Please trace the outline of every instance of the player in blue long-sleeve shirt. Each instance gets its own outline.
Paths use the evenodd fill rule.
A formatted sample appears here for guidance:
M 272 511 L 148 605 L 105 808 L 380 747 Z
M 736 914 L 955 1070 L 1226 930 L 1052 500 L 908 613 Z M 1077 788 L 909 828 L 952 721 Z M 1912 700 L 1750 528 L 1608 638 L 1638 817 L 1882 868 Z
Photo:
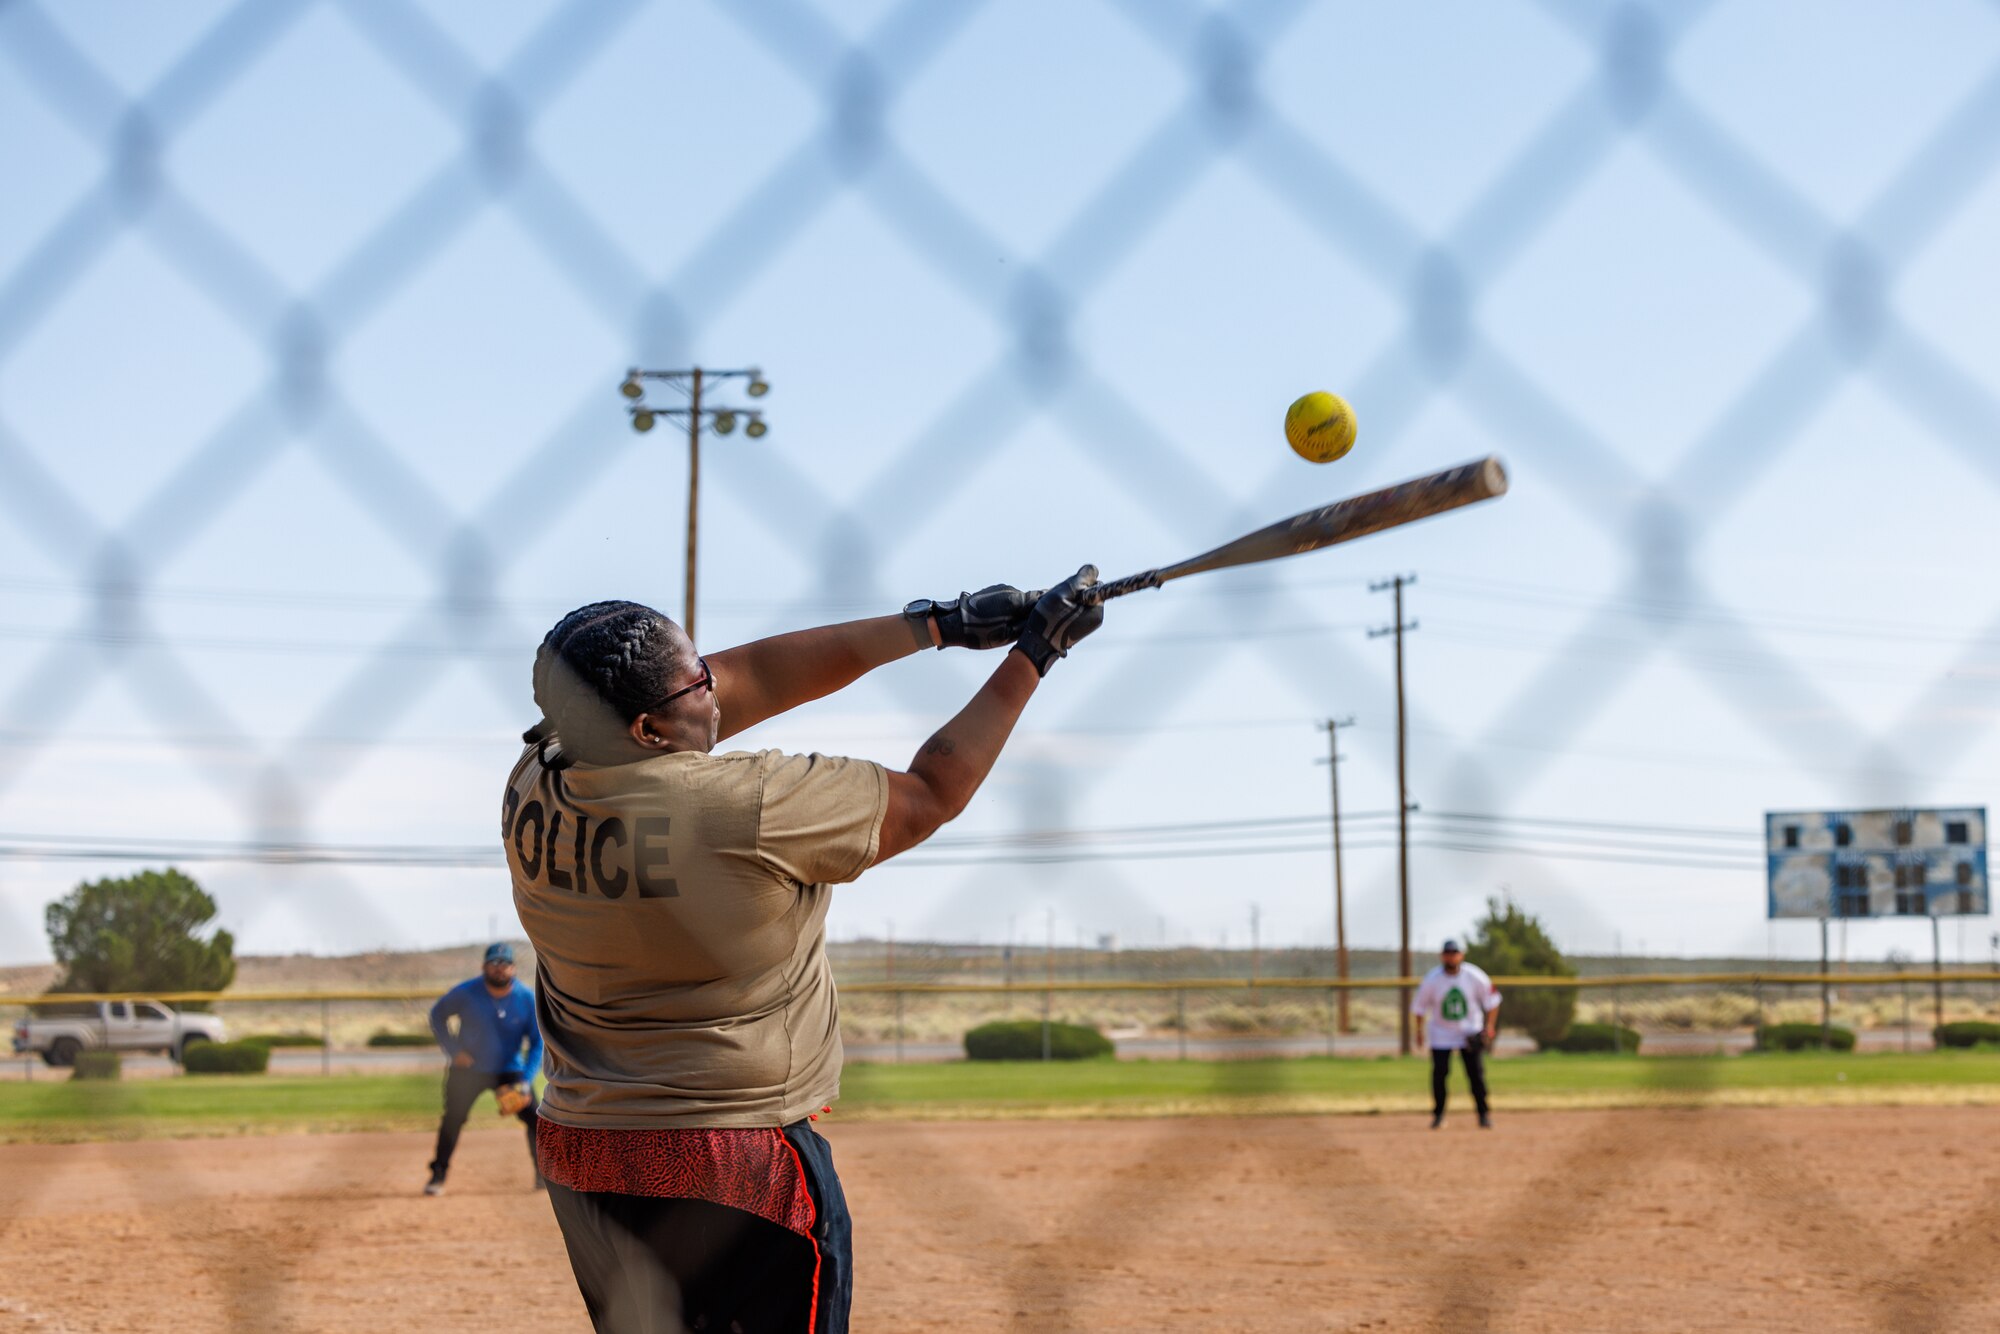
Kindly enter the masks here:
M 444 1108 L 425 1194 L 442 1194 L 451 1158 L 470 1109 L 481 1093 L 523 1084 L 527 1091 L 527 1101 L 516 1114 L 525 1126 L 531 1164 L 535 1159 L 537 1106 L 532 1085 L 541 1063 L 543 1044 L 536 1017 L 533 993 L 516 980 L 513 951 L 506 943 L 494 943 L 486 950 L 481 975 L 454 987 L 437 1002 L 430 1014 L 431 1029 L 449 1060 L 444 1085 Z M 542 1184 L 537 1170 L 535 1186 Z

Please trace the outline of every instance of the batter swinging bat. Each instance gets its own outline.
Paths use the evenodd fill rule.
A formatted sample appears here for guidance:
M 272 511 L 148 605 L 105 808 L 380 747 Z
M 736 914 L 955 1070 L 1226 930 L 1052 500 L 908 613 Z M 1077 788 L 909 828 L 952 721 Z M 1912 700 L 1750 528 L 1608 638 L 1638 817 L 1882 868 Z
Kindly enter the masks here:
M 1095 603 L 1153 587 L 1177 578 L 1206 571 L 1273 560 L 1345 542 L 1504 494 L 1508 488 L 1507 474 L 1498 456 L 1489 457 L 1414 479 L 1293 516 L 1191 559 L 1098 585 L 1084 593 L 1085 601 Z

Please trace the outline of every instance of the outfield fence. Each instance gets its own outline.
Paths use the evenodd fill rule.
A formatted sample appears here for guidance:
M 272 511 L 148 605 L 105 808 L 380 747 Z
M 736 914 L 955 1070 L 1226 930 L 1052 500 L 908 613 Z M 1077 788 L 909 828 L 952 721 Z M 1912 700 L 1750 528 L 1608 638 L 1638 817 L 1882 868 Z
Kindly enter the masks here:
M 1024 1017 L 1092 1025 L 1114 1035 L 1125 1057 L 1186 1060 L 1196 1057 L 1378 1056 L 1395 1052 L 1395 1018 L 1401 997 L 1419 978 L 1192 977 L 1172 980 L 863 981 L 841 985 L 843 1030 L 853 1060 L 951 1059 L 960 1053 L 964 1031 L 991 1019 Z M 1966 1019 L 2000 1019 L 2000 969 L 1908 969 L 1887 971 L 1643 973 L 1573 977 L 1496 977 L 1501 991 L 1571 990 L 1578 994 L 1577 1020 L 1634 1029 L 1654 1052 L 1693 1054 L 1746 1048 L 1757 1028 L 1776 1022 L 1824 1023 L 1854 1030 L 1863 1048 L 1914 1050 L 1931 1046 L 1935 1025 Z M 289 1036 L 293 1046 L 316 1046 L 320 1073 L 335 1074 L 334 1053 L 371 1050 L 368 1036 L 422 1037 L 439 987 L 243 991 L 239 992 L 69 993 L 0 998 L 0 1011 L 31 1012 L 38 1007 L 143 1000 L 234 1011 L 231 1037 Z M 1344 992 L 1381 1002 L 1354 1005 L 1349 1029 L 1340 1030 L 1334 998 Z M 437 1054 L 420 1047 L 389 1059 L 425 1068 Z M 1526 1049 L 1503 1028 L 1502 1054 Z M 33 1056 L 25 1055 L 17 1073 L 34 1078 Z M 310 1073 L 314 1066 L 293 1060 L 288 1073 Z

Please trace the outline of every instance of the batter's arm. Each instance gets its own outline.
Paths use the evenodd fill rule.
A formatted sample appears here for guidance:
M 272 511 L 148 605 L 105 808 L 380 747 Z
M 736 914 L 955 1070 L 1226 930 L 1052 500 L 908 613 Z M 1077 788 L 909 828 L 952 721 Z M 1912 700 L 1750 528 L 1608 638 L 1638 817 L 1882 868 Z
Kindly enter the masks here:
M 1022 651 L 1010 651 L 983 687 L 956 717 L 927 741 L 906 772 L 889 772 L 887 806 L 874 865 L 918 845 L 963 811 L 992 768 L 1041 678 L 1035 666 Z
M 758 723 L 835 692 L 874 669 L 918 651 L 908 620 L 899 615 L 888 615 L 792 632 L 756 641 L 707 656 L 722 714 L 717 739 L 730 737 Z

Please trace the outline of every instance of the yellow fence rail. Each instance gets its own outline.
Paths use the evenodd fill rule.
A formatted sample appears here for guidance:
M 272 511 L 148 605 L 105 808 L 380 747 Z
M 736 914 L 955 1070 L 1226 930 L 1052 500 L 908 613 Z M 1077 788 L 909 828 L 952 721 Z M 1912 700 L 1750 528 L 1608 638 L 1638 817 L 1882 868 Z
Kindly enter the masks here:
M 937 995 L 1211 991 L 1380 991 L 1416 987 L 1420 978 L 1339 979 L 1312 977 L 1129 979 L 991 982 L 845 982 L 838 988 L 843 995 Z M 1633 987 L 1886 986 L 1916 983 L 2000 983 L 2000 970 L 1914 970 L 1847 972 L 1742 972 L 1596 975 L 1572 978 L 1500 976 L 1493 980 L 1502 989 L 1570 988 L 1601 989 Z M 231 1004 L 333 1002 L 403 1002 L 435 1000 L 445 989 L 431 988 L 193 992 L 52 993 L 0 997 L 0 1007 L 26 1008 L 57 1004 L 147 1000 L 169 1003 Z

